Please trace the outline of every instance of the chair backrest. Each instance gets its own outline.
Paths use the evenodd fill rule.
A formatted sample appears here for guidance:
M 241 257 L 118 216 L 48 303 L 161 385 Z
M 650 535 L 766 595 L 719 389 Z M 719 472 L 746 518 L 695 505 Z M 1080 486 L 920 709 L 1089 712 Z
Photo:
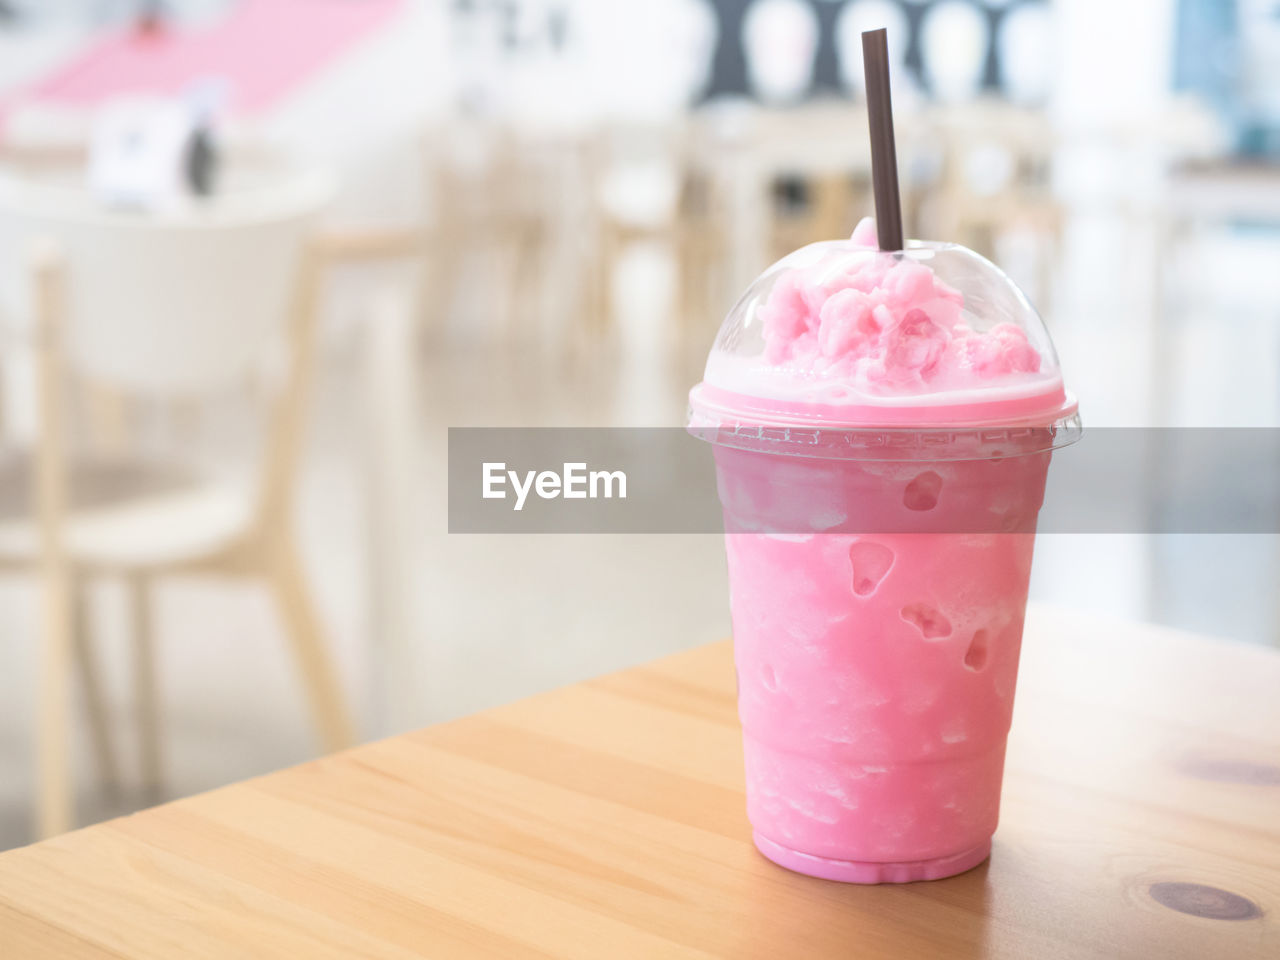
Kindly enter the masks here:
M 266 345 L 282 331 L 300 259 L 313 221 L 332 195 L 332 182 L 320 173 L 294 173 L 250 189 L 236 190 L 212 202 L 181 213 L 146 215 L 102 211 L 83 190 L 0 177 L 0 305 L 24 322 L 29 315 L 29 286 L 24 271 L 32 244 L 53 241 L 65 262 L 67 308 L 64 341 L 70 365 L 77 373 L 138 395 L 185 395 L 232 385 L 254 368 Z

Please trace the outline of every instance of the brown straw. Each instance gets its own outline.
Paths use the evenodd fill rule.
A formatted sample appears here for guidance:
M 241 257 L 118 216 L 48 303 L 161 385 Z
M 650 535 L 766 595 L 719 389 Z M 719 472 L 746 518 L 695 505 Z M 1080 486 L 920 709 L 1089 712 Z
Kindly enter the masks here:
M 881 251 L 902 251 L 904 244 L 889 77 L 889 67 L 886 30 L 882 28 L 862 33 L 865 84 L 871 145 L 873 191 L 878 241 Z

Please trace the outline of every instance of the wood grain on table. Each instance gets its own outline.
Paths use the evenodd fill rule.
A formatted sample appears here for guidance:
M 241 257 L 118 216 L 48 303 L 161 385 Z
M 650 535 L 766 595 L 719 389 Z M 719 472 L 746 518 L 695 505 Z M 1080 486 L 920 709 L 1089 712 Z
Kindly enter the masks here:
M 1275 958 L 1280 945 L 1280 655 L 1269 650 L 1035 608 L 1028 621 L 1001 823 L 990 862 L 957 878 L 902 886 L 852 887 L 790 874 L 754 852 L 745 817 L 731 649 L 720 643 L 80 831 L 0 856 L 0 958 L 95 958 L 728 957 L 1057 958 Z

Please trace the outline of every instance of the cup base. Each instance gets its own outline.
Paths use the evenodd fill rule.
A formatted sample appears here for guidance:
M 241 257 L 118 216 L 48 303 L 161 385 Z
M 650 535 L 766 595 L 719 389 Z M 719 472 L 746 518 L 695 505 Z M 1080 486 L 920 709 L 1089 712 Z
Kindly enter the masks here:
M 991 844 L 990 840 L 961 853 L 941 858 L 900 862 L 852 861 L 825 858 L 792 850 L 764 837 L 757 832 L 752 834 L 755 846 L 767 859 L 791 871 L 828 880 L 850 883 L 874 884 L 881 883 L 901 883 L 934 880 L 952 876 L 969 870 L 986 860 L 990 853 Z

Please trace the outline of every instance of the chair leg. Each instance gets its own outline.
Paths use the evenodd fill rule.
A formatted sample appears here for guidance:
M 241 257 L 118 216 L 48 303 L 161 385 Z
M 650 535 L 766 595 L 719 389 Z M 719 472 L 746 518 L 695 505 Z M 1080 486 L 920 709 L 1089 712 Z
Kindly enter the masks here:
M 42 583 L 42 600 L 41 691 L 37 737 L 38 788 L 36 818 L 37 836 L 42 839 L 54 836 L 70 829 L 73 817 L 69 746 L 70 721 L 69 676 L 71 641 L 70 591 L 68 578 L 53 572 L 47 572 Z
M 614 305 L 613 298 L 613 289 L 620 257 L 621 239 L 612 225 L 606 225 L 601 232 L 596 250 L 591 253 L 595 261 L 592 265 L 593 274 L 586 316 L 586 329 L 584 333 L 588 353 L 612 330 Z
M 268 549 L 268 573 L 301 675 L 323 746 L 328 751 L 344 750 L 355 742 L 353 727 L 309 592 L 295 547 L 282 534 Z
M 61 341 L 63 306 L 62 261 L 56 249 L 44 249 L 31 261 L 37 369 L 35 397 L 39 414 L 39 429 L 31 491 L 39 527 L 39 595 L 40 599 L 39 692 L 36 727 L 37 796 L 35 829 L 39 838 L 49 837 L 67 830 L 73 821 L 73 808 L 69 744 L 70 723 L 69 678 L 73 625 L 71 607 L 72 573 L 62 538 L 62 524 L 67 496 L 63 457 L 62 400 L 63 371 Z
M 135 701 L 135 718 L 139 749 L 139 766 L 143 794 L 150 803 L 159 802 L 163 791 L 163 778 L 160 737 L 160 711 L 151 604 L 150 578 L 144 573 L 129 573 L 126 578 L 126 584 L 134 654 L 133 662 Z
M 520 223 L 512 227 L 510 241 L 513 247 L 511 272 L 511 280 L 506 308 L 506 327 L 504 337 L 506 344 L 519 339 L 522 331 L 539 328 L 542 324 L 540 291 L 537 284 L 539 273 L 539 258 L 544 247 L 540 225 L 534 223 Z
M 90 738 L 104 792 L 111 798 L 118 797 L 120 784 L 118 761 L 111 729 L 111 719 L 107 706 L 93 642 L 88 606 L 88 584 L 83 577 L 77 577 L 71 584 L 73 654 L 86 710 Z

